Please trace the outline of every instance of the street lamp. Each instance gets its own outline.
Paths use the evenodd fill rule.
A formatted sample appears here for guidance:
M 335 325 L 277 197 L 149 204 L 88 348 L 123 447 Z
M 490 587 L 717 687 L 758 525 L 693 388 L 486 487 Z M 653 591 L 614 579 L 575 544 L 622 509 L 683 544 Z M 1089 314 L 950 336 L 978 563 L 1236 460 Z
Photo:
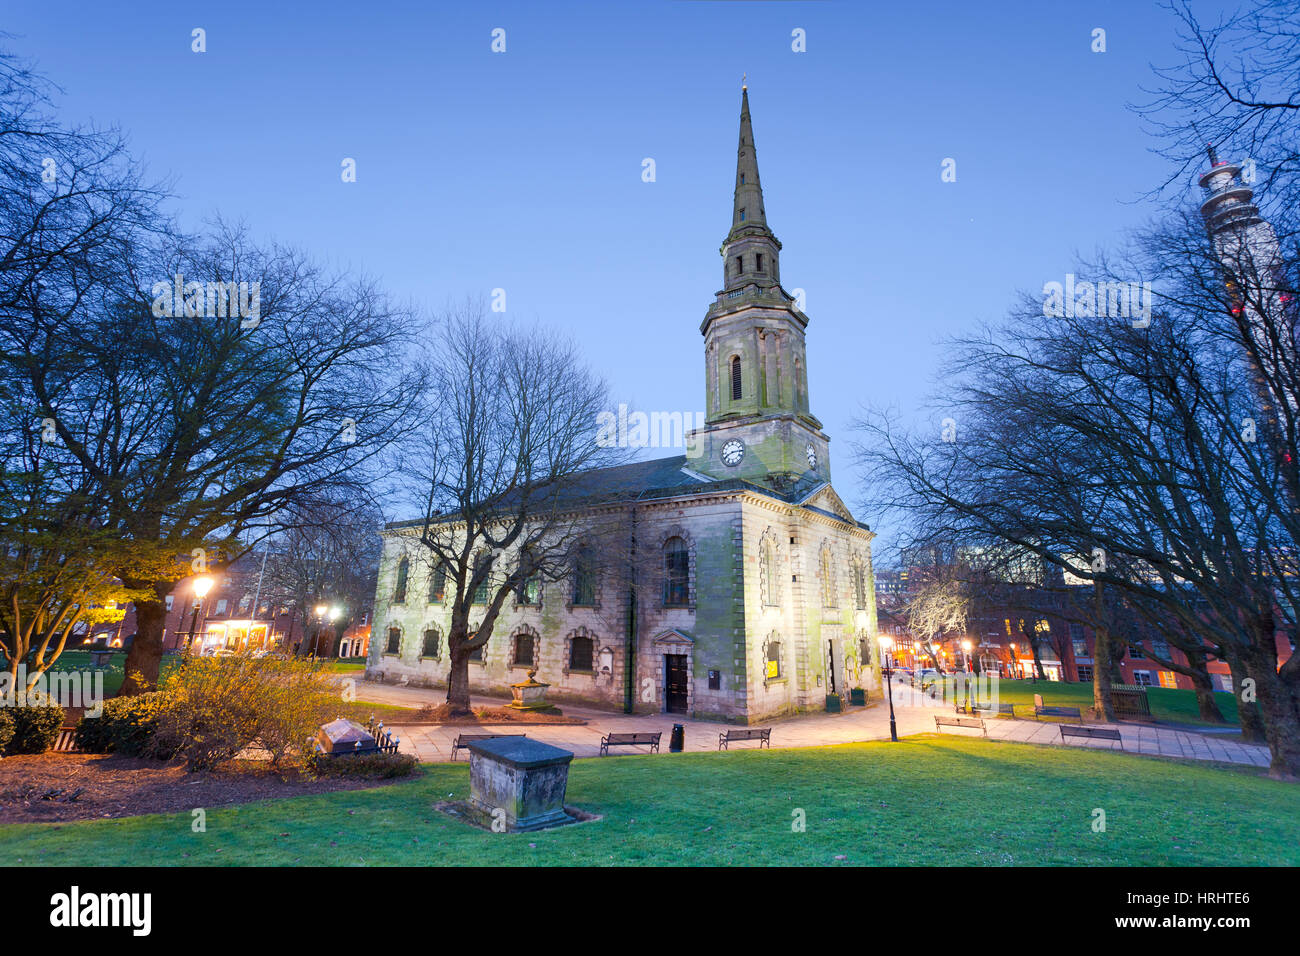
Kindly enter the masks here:
M 961 646 L 963 650 L 964 664 L 965 668 L 969 673 L 970 669 L 970 657 L 971 643 L 969 639 L 961 641 Z
M 892 677 L 893 661 L 892 654 L 887 654 L 893 643 L 892 638 L 882 635 L 879 640 L 882 651 L 882 656 L 888 655 L 884 671 L 887 682 L 887 688 L 890 712 L 890 720 L 891 742 L 898 742 L 895 714 L 892 699 Z
M 191 586 L 195 597 L 189 635 L 187 642 L 187 650 L 192 648 L 196 632 L 197 620 L 203 598 L 208 594 L 214 582 L 211 577 L 204 575 L 196 578 Z

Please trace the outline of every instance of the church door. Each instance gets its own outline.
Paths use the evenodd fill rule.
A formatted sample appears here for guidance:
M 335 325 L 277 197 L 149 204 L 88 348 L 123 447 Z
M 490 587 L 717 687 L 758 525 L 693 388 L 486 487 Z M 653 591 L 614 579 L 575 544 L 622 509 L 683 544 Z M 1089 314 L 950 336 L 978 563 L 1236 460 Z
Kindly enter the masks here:
M 827 655 L 828 669 L 828 694 L 834 694 L 838 693 L 835 663 L 835 651 L 834 640 L 828 641 Z
M 666 711 L 670 713 L 686 713 L 688 708 L 687 656 L 683 655 L 665 655 L 665 681 Z

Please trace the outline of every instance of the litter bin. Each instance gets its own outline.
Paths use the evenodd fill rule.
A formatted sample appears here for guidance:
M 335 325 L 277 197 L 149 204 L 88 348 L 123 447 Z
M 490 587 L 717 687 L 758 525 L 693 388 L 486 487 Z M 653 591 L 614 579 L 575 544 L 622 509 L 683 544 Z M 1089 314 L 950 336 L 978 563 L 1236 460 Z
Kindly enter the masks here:
M 671 733 L 669 751 L 675 753 L 683 752 L 684 748 L 684 725 L 680 724 L 674 724 Z

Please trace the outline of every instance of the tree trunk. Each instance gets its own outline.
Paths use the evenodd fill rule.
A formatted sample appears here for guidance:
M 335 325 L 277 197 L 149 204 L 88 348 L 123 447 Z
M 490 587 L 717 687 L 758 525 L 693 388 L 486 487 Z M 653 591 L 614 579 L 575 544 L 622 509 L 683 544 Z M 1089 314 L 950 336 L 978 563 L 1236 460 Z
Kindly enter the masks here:
M 1206 656 L 1202 647 L 1187 648 L 1184 652 L 1187 658 L 1198 706 L 1199 718 L 1205 722 L 1221 724 L 1226 722 L 1216 702 L 1212 682 L 1206 666 Z
M 1100 622 L 1104 621 L 1104 596 L 1101 584 L 1097 582 L 1094 586 L 1094 597 L 1097 622 L 1094 626 L 1093 674 L 1094 716 L 1107 722 L 1116 722 L 1111 691 L 1113 664 L 1111 654 L 1112 645 L 1109 628 Z
M 1243 660 L 1250 675 L 1254 679 L 1263 720 L 1266 739 L 1271 754 L 1270 777 L 1289 781 L 1300 780 L 1300 710 L 1288 684 L 1279 677 L 1276 668 L 1276 652 L 1270 621 L 1265 634 L 1258 634 L 1256 646 L 1242 651 Z M 1268 646 L 1258 646 L 1266 640 Z
M 469 653 L 461 646 L 462 640 L 449 645 L 450 663 L 446 700 L 451 715 L 455 716 L 472 714 L 468 675 Z
M 1229 645 L 1224 647 L 1224 657 L 1230 668 L 1234 696 L 1236 701 L 1243 742 L 1261 744 L 1266 743 L 1263 719 L 1257 703 L 1245 700 L 1246 693 L 1243 683 L 1249 676 L 1245 665 L 1239 653 L 1234 646 Z
M 164 594 L 159 594 L 157 600 L 135 601 L 136 621 L 136 634 L 126 658 L 124 667 L 125 677 L 119 692 L 119 696 L 131 696 L 156 689 L 159 679 L 166 619 L 166 610 L 163 600 Z M 139 582 L 127 582 L 129 587 L 148 586 Z

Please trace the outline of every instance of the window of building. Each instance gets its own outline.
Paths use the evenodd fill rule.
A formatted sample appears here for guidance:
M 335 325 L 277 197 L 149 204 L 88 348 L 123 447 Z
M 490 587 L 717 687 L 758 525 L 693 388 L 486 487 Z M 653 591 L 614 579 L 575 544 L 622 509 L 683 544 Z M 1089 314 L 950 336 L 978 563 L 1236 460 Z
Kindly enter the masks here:
M 761 272 L 763 271 L 763 255 L 760 253 L 756 253 L 755 266 L 756 271 Z
M 393 600 L 394 603 L 404 603 L 406 599 L 407 586 L 409 573 L 409 559 L 406 557 L 402 557 L 399 562 Z
M 821 578 L 823 607 L 837 607 L 833 558 L 829 545 L 823 545 L 820 554 L 820 574 Z
M 431 628 L 424 631 L 421 657 L 438 659 L 440 650 L 440 632 L 435 628 Z
M 1129 647 L 1129 656 L 1131 660 L 1136 660 L 1145 659 L 1145 655 L 1143 650 L 1140 645 L 1134 645 Z
M 745 173 L 741 172 L 740 175 L 740 184 L 743 185 L 745 184 Z
M 742 257 L 738 256 L 733 259 L 733 276 L 739 276 L 742 272 Z
M 739 356 L 733 356 L 731 363 L 731 397 L 733 401 L 742 399 L 742 368 Z
M 865 635 L 859 635 L 859 666 L 866 667 L 870 665 L 872 661 L 871 639 Z
M 513 666 L 530 667 L 535 666 L 535 639 L 530 633 L 521 632 L 514 637 L 513 657 L 511 662 Z
M 215 613 L 217 615 L 222 615 L 226 613 L 227 607 L 227 600 L 223 598 L 217 601 Z
M 589 673 L 594 670 L 594 642 L 592 637 L 574 634 L 570 639 L 569 656 L 569 671 Z
M 443 603 L 445 596 L 447 573 L 445 565 L 439 562 L 434 568 L 430 578 L 430 584 L 428 598 L 428 603 Z
M 1083 627 L 1083 625 L 1077 622 L 1069 622 L 1069 631 L 1071 640 L 1077 642 L 1083 641 L 1085 637 Z
M 745 221 L 746 217 L 746 212 L 745 208 L 740 208 L 739 213 L 740 221 Z
M 1162 670 L 1157 673 L 1159 684 L 1162 688 L 1177 688 L 1177 683 L 1175 672 L 1167 670 Z
M 1094 668 L 1090 665 L 1078 665 L 1077 668 L 1078 681 L 1082 682 L 1091 683 L 1094 678 Z
M 1133 671 L 1134 683 L 1139 686 L 1148 687 L 1152 685 L 1151 674 L 1149 671 L 1141 670 Z
M 594 554 L 589 546 L 581 546 L 575 554 L 572 568 L 573 586 L 573 593 L 572 604 L 576 606 L 594 606 L 596 602 L 596 586 L 594 560 Z
M 479 584 L 475 587 L 472 597 L 472 603 L 478 605 L 484 605 L 488 604 L 489 596 L 491 558 L 485 553 L 480 553 L 476 559 L 474 567 L 474 577 L 482 573 L 482 578 Z
M 765 652 L 766 665 L 765 670 L 765 677 L 769 680 L 779 679 L 782 675 L 781 646 L 779 640 L 770 639 L 767 644 Z
M 764 606 L 779 606 L 778 580 L 776 570 L 776 547 L 772 537 L 764 537 L 760 545 L 760 581 L 762 593 L 762 602 Z
M 401 634 L 400 629 L 394 627 L 388 630 L 387 641 L 385 652 L 386 654 L 395 655 L 400 653 L 400 644 Z
M 664 557 L 665 563 L 664 604 L 671 606 L 685 606 L 689 604 L 689 553 L 686 542 L 680 537 L 675 536 L 668 539 L 664 547 Z
M 1085 657 L 1089 656 L 1087 645 L 1085 639 L 1080 638 L 1072 640 L 1072 645 L 1073 653 L 1076 658 Z
M 535 562 L 532 556 L 525 552 L 520 555 L 521 578 L 517 591 L 517 602 L 522 605 L 536 605 L 540 603 L 541 585 L 540 575 L 535 566 Z
M 853 570 L 855 601 L 855 608 L 863 611 L 866 607 L 866 586 L 865 567 L 860 563 L 855 563 Z
M 483 663 L 484 659 L 486 643 L 472 649 L 469 653 L 468 660 L 472 662 Z M 471 640 L 475 635 L 469 635 Z
M 1160 639 L 1152 641 L 1152 651 L 1154 657 L 1164 660 L 1169 660 L 1169 647 L 1167 641 Z

